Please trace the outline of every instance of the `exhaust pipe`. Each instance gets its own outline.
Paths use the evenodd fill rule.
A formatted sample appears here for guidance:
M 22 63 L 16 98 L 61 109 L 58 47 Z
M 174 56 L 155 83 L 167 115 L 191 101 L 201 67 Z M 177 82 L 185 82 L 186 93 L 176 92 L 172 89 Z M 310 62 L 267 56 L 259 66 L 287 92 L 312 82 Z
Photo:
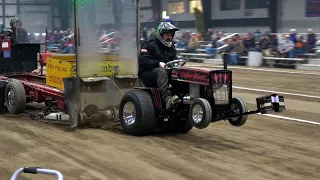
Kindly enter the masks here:
M 223 53 L 223 64 L 224 70 L 227 70 L 227 65 L 229 56 L 226 52 L 224 55 Z
M 229 56 L 228 52 L 229 54 L 228 46 L 229 45 L 225 44 L 224 45 L 216 49 L 219 51 L 221 50 L 225 52 L 224 53 L 222 57 L 223 58 L 223 62 L 224 70 L 227 70 L 227 65 Z M 227 39 L 231 38 L 236 35 L 238 35 L 238 33 L 234 33 L 232 34 L 231 34 L 219 40 L 218 41 L 218 42 L 222 42 Z M 226 49 L 228 50 L 223 50 Z
M 219 50 L 223 51 L 222 59 L 223 61 L 223 66 L 226 71 L 227 69 L 228 57 L 229 57 L 228 53 L 224 51 L 226 50 L 223 50 L 229 46 L 226 44 L 224 44 L 224 45 L 216 49 L 219 51 L 221 51 Z

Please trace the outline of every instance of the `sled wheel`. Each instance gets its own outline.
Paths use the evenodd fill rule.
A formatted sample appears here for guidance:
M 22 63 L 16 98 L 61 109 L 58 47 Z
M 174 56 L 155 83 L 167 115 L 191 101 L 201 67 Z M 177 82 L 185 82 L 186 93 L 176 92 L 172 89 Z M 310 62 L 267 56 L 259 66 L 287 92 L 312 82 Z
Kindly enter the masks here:
M 245 102 L 240 98 L 234 98 L 232 99 L 231 108 L 231 113 L 240 114 L 248 111 L 248 108 Z M 248 115 L 239 115 L 241 116 L 233 117 L 228 119 L 229 123 L 234 126 L 241 126 L 247 121 Z
M 155 131 L 156 124 L 156 120 L 154 112 L 154 107 L 153 102 L 150 95 L 146 91 L 140 90 L 135 90 L 129 92 L 124 95 L 121 101 L 119 109 L 119 114 L 120 122 L 124 132 L 128 134 L 139 136 L 146 135 Z
M 17 114 L 21 113 L 25 111 L 26 103 L 26 94 L 23 84 L 18 81 L 12 81 L 7 84 L 5 91 L 5 103 L 8 110 L 10 114 Z
M 198 98 L 191 104 L 190 109 L 189 115 L 189 119 L 192 125 L 199 129 L 203 129 L 207 127 L 211 122 L 212 118 L 212 109 L 210 104 L 207 100 L 202 98 Z

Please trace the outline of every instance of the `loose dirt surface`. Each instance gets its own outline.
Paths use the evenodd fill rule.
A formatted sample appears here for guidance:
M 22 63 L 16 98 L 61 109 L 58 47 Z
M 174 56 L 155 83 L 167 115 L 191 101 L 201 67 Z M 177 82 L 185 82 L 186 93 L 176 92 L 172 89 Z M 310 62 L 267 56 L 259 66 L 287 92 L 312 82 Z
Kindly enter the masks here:
M 8 179 L 17 168 L 25 166 L 39 166 L 45 168 L 57 169 L 62 172 L 66 179 L 74 180 L 143 179 L 172 180 L 189 179 L 193 180 L 234 179 L 252 180 L 263 179 L 289 179 L 294 180 L 309 179 L 320 179 L 320 126 L 272 118 L 260 115 L 251 115 L 245 125 L 241 127 L 233 127 L 227 122 L 219 122 L 212 124 L 206 129 L 202 130 L 194 129 L 187 134 L 140 137 L 132 137 L 119 132 L 91 129 L 70 131 L 66 127 L 47 124 L 33 121 L 23 116 L 0 115 L 0 169 L 1 179 Z M 233 71 L 234 85 L 244 87 L 313 95 L 320 95 L 319 76 L 254 71 L 237 69 Z M 286 96 L 287 112 L 278 115 L 320 122 L 320 106 L 319 101 L 315 99 L 296 96 Z M 248 104 L 250 108 L 254 108 L 255 98 L 266 93 L 234 89 L 234 96 L 243 98 Z M 25 175 L 20 179 L 56 179 L 40 175 Z

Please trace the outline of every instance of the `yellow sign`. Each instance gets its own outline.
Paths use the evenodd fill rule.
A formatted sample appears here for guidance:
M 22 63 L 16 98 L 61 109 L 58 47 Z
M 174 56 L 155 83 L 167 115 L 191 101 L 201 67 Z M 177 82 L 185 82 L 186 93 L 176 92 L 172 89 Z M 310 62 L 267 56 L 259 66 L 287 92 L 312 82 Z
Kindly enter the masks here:
M 130 60 L 111 60 L 117 58 L 114 56 L 104 56 L 109 60 L 95 61 L 87 61 L 79 62 L 79 77 L 94 77 L 124 75 L 128 75 L 137 74 L 137 62 Z M 76 62 L 74 56 L 60 56 L 56 56 L 48 57 L 46 63 L 46 84 L 50 86 L 55 87 L 59 89 L 64 90 L 64 86 L 63 79 L 70 77 L 76 77 Z
M 63 78 L 69 77 L 73 77 L 77 74 L 75 72 L 76 62 L 74 61 L 63 60 L 52 58 L 54 57 L 49 57 L 47 58 L 46 69 L 46 84 L 50 86 L 51 86 L 64 90 Z
M 137 64 L 136 62 L 132 61 L 99 61 L 97 62 L 80 62 L 79 71 L 79 76 L 82 77 L 87 77 L 106 76 L 125 75 L 129 75 L 136 74 Z

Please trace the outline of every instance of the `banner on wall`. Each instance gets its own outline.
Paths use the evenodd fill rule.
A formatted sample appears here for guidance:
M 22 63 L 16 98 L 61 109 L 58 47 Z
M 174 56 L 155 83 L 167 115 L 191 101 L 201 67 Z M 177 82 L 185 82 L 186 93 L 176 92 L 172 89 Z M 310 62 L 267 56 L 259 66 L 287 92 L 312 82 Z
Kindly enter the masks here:
M 306 0 L 306 17 L 320 17 L 320 0 Z

